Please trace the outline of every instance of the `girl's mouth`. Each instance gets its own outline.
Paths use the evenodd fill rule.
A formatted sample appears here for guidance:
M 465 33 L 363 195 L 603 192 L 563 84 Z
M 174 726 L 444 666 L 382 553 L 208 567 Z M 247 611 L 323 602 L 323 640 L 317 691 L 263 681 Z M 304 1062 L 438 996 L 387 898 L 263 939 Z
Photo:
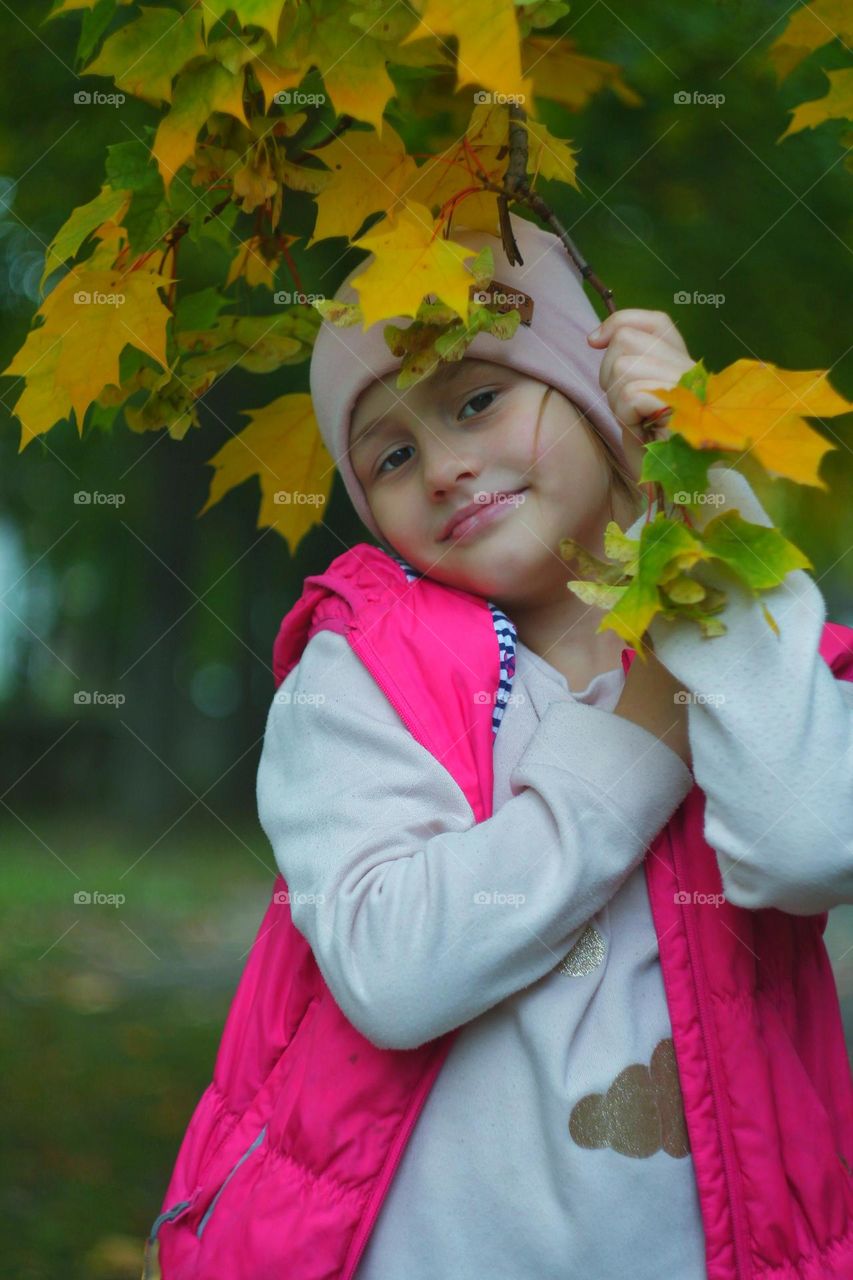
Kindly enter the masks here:
M 478 509 L 457 522 L 443 541 L 452 544 L 473 539 L 481 531 L 498 522 L 521 505 L 521 495 L 525 493 L 529 485 L 520 490 L 496 495 L 488 502 L 479 504 Z

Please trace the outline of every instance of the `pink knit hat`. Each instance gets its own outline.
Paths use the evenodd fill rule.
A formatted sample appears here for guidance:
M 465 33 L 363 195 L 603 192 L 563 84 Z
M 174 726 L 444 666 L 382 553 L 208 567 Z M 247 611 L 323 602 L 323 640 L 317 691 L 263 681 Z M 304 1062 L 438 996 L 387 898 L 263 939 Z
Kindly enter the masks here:
M 477 334 L 464 355 L 503 364 L 558 389 L 584 413 L 612 445 L 622 465 L 627 465 L 622 445 L 622 427 L 612 413 L 598 378 L 604 350 L 590 347 L 585 337 L 598 323 L 598 317 L 583 288 L 580 275 L 559 238 L 514 213 L 509 215 L 523 262 L 513 266 L 507 261 L 500 237 L 481 231 L 453 228 L 450 239 L 477 252 L 488 243 L 494 255 L 494 281 L 532 297 L 530 324 L 523 323 L 528 308 L 521 307 L 522 322 L 509 340 L 486 333 Z M 318 331 L 310 363 L 310 390 L 320 433 L 341 474 L 348 493 L 362 521 L 380 541 L 384 541 L 349 458 L 349 438 L 352 412 L 361 393 L 375 380 L 399 368 L 402 360 L 391 353 L 382 334 L 386 323 L 407 327 L 412 318 L 399 316 L 378 322 L 366 330 L 359 325 L 341 328 L 324 321 Z M 335 294 L 335 300 L 353 302 L 360 300 L 350 282 L 373 262 L 372 254 L 352 270 Z

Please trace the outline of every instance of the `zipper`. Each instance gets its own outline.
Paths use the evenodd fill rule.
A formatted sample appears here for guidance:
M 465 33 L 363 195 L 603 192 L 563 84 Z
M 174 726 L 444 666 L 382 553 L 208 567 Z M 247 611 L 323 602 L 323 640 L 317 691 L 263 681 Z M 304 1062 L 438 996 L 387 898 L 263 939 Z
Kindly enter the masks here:
M 747 1280 L 752 1275 L 746 1227 L 741 1210 L 741 1204 L 733 1192 L 737 1175 L 735 1156 L 727 1126 L 721 1123 L 718 1106 L 714 1105 L 732 1222 L 736 1272 L 739 1280 Z M 699 1009 L 699 1022 L 715 1103 L 724 1096 L 720 1085 L 720 1069 L 715 1046 L 708 1034 L 710 1011 L 704 971 L 698 963 L 699 945 L 694 916 L 689 910 L 682 913 L 690 953 Z M 678 842 L 673 841 L 668 823 L 666 831 L 679 890 L 683 890 L 685 882 L 683 863 L 678 848 Z
M 197 1238 L 201 1239 L 203 1232 L 218 1201 L 228 1183 L 243 1163 L 261 1143 L 265 1135 L 267 1126 L 265 1125 L 249 1147 L 241 1156 L 231 1169 L 217 1191 L 200 1221 L 196 1234 Z
M 424 746 L 420 728 L 407 713 L 400 709 L 395 691 L 393 696 L 384 677 L 384 672 L 380 673 L 378 667 L 368 655 L 368 649 L 358 637 L 357 646 L 352 643 L 352 632 L 349 633 L 350 642 L 359 657 L 401 718 L 415 739 L 420 745 Z
M 444 1051 L 438 1054 L 435 1064 L 427 1070 L 422 1080 L 409 1114 L 400 1129 L 390 1150 L 366 1211 L 353 1238 L 340 1280 L 351 1280 L 361 1257 L 385 1196 L 412 1130 L 441 1067 L 451 1047 L 449 1042 Z M 454 1035 L 449 1031 L 448 1036 Z
M 163 1212 L 156 1218 L 149 1233 L 148 1240 L 151 1244 L 155 1241 L 162 1225 L 166 1221 L 172 1221 L 183 1214 L 192 1204 L 198 1189 L 197 1187 L 190 1199 L 181 1201 Z

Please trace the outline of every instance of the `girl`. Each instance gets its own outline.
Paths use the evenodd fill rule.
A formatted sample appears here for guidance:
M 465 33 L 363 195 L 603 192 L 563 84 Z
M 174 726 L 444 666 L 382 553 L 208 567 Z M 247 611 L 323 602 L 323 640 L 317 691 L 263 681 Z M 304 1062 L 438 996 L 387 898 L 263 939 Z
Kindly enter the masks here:
M 495 252 L 495 286 L 524 292 L 526 321 L 508 342 L 480 333 L 463 358 L 400 394 L 382 330 L 321 328 L 311 361 L 311 389 L 320 430 L 359 514 L 382 546 L 359 543 L 311 579 L 283 621 L 273 656 L 277 683 L 258 774 L 258 810 L 281 873 L 230 1011 L 211 1084 L 196 1107 L 149 1243 L 166 1280 L 343 1280 L 622 1279 L 736 1280 L 853 1275 L 853 1090 L 835 987 L 822 936 L 829 908 L 853 900 L 853 630 L 826 622 L 821 591 L 803 570 L 765 596 L 782 634 L 772 633 L 757 602 L 718 566 L 697 574 L 728 592 L 725 635 L 706 641 L 692 624 L 654 619 L 647 667 L 568 590 L 559 541 L 570 536 L 599 556 L 608 519 L 642 528 L 637 423 L 662 406 L 649 389 L 672 384 L 694 363 L 669 317 L 646 311 L 615 312 L 600 326 L 561 244 L 528 221 L 512 217 L 523 261 L 511 267 L 493 235 L 454 231 L 455 241 Z M 700 526 L 724 509 L 770 524 L 743 476 L 718 465 Z

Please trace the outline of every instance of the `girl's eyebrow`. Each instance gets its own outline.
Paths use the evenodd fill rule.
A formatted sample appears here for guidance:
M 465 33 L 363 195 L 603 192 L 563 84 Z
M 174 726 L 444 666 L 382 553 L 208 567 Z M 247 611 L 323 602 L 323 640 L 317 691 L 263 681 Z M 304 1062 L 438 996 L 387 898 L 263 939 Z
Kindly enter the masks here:
M 442 391 L 461 375 L 481 369 L 483 363 L 463 359 L 458 362 L 443 364 L 431 375 L 434 383 L 438 383 Z M 350 447 L 351 454 L 362 445 L 365 440 L 378 425 L 388 425 L 389 419 L 386 412 L 368 423 L 356 436 L 355 440 L 351 440 Z

